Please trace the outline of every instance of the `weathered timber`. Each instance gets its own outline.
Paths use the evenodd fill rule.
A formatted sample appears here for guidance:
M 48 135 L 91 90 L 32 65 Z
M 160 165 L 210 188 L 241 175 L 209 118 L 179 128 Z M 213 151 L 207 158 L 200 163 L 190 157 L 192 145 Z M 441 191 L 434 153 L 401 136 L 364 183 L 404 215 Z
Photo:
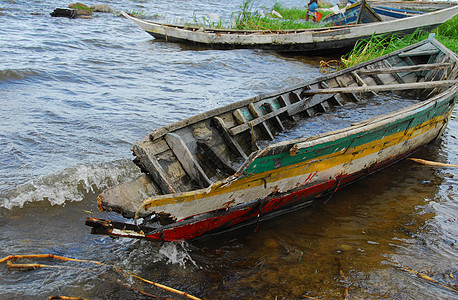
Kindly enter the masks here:
M 392 67 L 386 68 L 364 69 L 357 71 L 357 74 L 362 75 L 376 75 L 382 73 L 387 73 L 410 72 L 415 72 L 427 70 L 444 69 L 450 66 L 450 63 L 436 63 L 432 64 L 425 64 L 409 66 Z
M 144 148 L 134 144 L 134 150 L 137 156 L 141 161 L 144 167 L 153 178 L 158 184 L 164 193 L 175 193 L 179 191 L 175 186 L 174 188 L 168 176 L 162 168 L 156 158 L 155 153 L 151 153 L 148 147 Z
M 256 123 L 258 124 L 252 123 L 251 124 L 252 126 L 259 125 L 260 125 L 263 130 L 269 139 L 273 141 L 274 137 L 268 126 L 264 123 L 265 119 L 261 120 L 263 121 Z M 262 116 L 258 109 L 255 107 L 253 103 L 248 104 L 248 108 L 250 112 L 256 119 L 260 120 Z
M 165 139 L 172 151 L 175 155 L 181 164 L 183 168 L 192 179 L 198 183 L 201 188 L 208 187 L 211 183 L 211 182 L 204 172 L 199 164 L 195 159 L 183 140 L 180 136 L 174 133 L 169 133 L 165 135 Z
M 435 50 L 437 49 L 433 50 L 428 50 L 415 52 L 411 52 L 401 53 L 397 55 L 400 57 L 407 57 L 422 56 L 433 55 L 439 53 L 439 50 Z
M 399 84 L 394 84 L 379 86 L 362 86 L 358 87 L 336 88 L 325 89 L 309 90 L 303 92 L 309 94 L 323 94 L 346 93 L 357 93 L 377 91 L 389 91 L 410 90 L 424 88 L 430 88 L 450 86 L 456 84 L 458 84 L 458 80 L 442 80 L 444 81 L 422 82 L 411 83 Z
M 306 206 L 316 199 L 332 194 L 339 188 L 405 157 L 436 139 L 443 132 L 457 99 L 458 83 L 458 57 L 432 38 L 358 65 L 252 98 L 233 103 L 156 130 L 149 136 L 136 143 L 133 148 L 139 166 L 148 174 L 102 193 L 99 198 L 101 209 L 143 218 L 143 225 L 152 224 L 149 228 L 127 223 L 91 222 L 87 223 L 98 233 L 165 241 L 193 239 L 209 232 L 215 233 L 234 226 L 247 224 L 259 218 L 268 218 L 282 212 Z M 314 135 L 304 130 L 310 116 L 333 111 L 333 106 L 351 104 L 348 95 L 361 96 L 368 90 L 394 91 L 412 88 L 415 92 L 414 102 L 398 103 L 405 106 L 398 109 L 392 106 L 389 97 L 378 103 L 385 106 L 382 114 L 348 126 Z M 159 177 L 154 163 L 159 164 L 177 192 L 167 194 Z M 434 48 L 440 50 L 438 55 L 415 57 L 399 57 L 399 53 L 427 51 Z M 273 134 L 283 131 L 273 143 L 260 124 L 264 124 Z M 432 91 L 425 100 L 417 95 L 426 87 Z M 279 124 L 292 116 L 300 122 L 283 123 L 286 132 Z M 381 73 L 363 74 L 358 70 L 375 69 Z M 209 185 L 200 176 L 204 173 L 213 182 Z M 412 65 L 420 65 L 418 72 Z M 150 161 L 149 156 L 154 156 L 156 160 Z M 421 66 L 427 63 L 433 66 Z M 387 113 L 385 109 L 394 109 Z M 144 218 L 151 215 L 156 218 Z M 204 171 L 199 171 L 197 165 Z
M 214 123 L 217 128 L 221 133 L 229 148 L 234 154 L 234 155 L 242 157 L 243 159 L 247 159 L 248 157 L 237 141 L 233 138 L 229 132 L 227 127 L 224 122 L 224 120 L 219 117 L 214 117 L 213 120 Z

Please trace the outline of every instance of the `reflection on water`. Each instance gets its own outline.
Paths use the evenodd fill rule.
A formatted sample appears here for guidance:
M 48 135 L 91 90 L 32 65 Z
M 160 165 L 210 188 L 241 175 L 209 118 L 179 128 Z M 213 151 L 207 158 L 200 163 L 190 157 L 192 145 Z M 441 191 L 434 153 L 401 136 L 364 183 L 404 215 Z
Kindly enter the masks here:
M 457 285 L 458 189 L 456 168 L 431 168 L 406 160 L 345 188 L 312 207 L 262 222 L 257 230 L 255 225 L 190 243 L 158 243 L 91 235 L 83 220 L 88 216 L 111 218 L 97 211 L 96 198 L 102 189 L 136 176 L 138 171 L 131 161 L 130 145 L 158 127 L 218 106 L 319 76 L 317 67 L 321 58 L 290 56 L 255 50 L 216 51 L 154 41 L 150 36 L 125 20 L 111 15 L 100 15 L 91 20 L 52 19 L 48 13 L 63 3 L 51 0 L 36 2 L 15 0 L 0 3 L 0 57 L 4 58 L 0 67 L 0 239 L 0 255 L 49 253 L 76 258 L 95 260 L 207 299 L 302 299 L 304 295 L 321 299 L 351 299 L 454 299 L 458 294 L 439 285 Z M 125 276 L 111 267 L 64 263 L 74 268 L 12 270 L 0 264 L 0 299 L 45 299 L 51 295 L 71 296 L 92 299 L 150 299 L 133 288 L 155 295 L 176 299 L 180 297 Z M 194 8 L 200 13 L 213 12 L 226 16 L 240 5 L 211 0 L 170 2 L 112 0 L 107 2 L 116 10 L 158 12 L 170 12 L 169 18 L 192 18 Z M 430 160 L 458 164 L 458 118 L 455 111 L 444 137 L 413 156 Z M 424 273 L 440 283 L 432 283 L 402 268 Z M 291 5 L 304 6 L 301 1 L 284 1 Z M 331 121 L 338 125 L 339 119 L 322 119 L 321 123 Z M 59 262 L 44 259 L 41 263 L 54 264 Z

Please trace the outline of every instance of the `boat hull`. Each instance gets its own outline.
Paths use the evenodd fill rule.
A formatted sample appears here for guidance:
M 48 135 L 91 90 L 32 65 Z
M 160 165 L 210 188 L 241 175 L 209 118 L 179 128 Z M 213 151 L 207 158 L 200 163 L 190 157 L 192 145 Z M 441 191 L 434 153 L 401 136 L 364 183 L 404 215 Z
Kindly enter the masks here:
M 296 161 L 286 162 L 291 156 L 291 152 L 262 157 L 258 164 L 266 166 L 264 171 L 251 164 L 252 175 L 242 179 L 233 189 L 229 186 L 226 191 L 216 195 L 220 202 L 229 202 L 237 197 L 242 198 L 244 194 L 255 200 L 197 215 L 157 229 L 145 227 L 129 228 L 115 228 L 109 225 L 100 226 L 101 221 L 93 218 L 87 224 L 93 227 L 93 233 L 164 241 L 187 240 L 253 223 L 272 216 L 308 206 L 315 200 L 330 196 L 342 187 L 398 161 L 428 144 L 439 136 L 449 119 L 457 98 L 455 89 L 445 96 L 441 96 L 439 101 L 431 104 L 395 121 L 390 119 L 383 124 L 361 131 L 356 131 L 354 135 L 346 137 L 344 141 L 339 139 L 316 146 L 312 152 L 306 147 L 298 151 Z M 283 154 L 286 167 L 278 167 L 273 173 L 270 165 L 274 160 L 277 164 Z M 210 194 L 202 194 L 200 199 L 193 199 L 192 202 L 207 201 L 214 195 Z M 282 193 L 281 188 L 296 181 L 297 187 Z M 296 174 L 286 179 L 288 172 Z
M 458 13 L 458 5 L 447 9 L 406 18 L 382 22 L 321 28 L 297 30 L 269 31 L 254 30 L 252 31 L 230 30 L 197 28 L 156 23 L 138 19 L 123 13 L 124 16 L 132 21 L 156 39 L 172 42 L 183 43 L 218 49 L 226 49 L 245 48 L 271 50 L 282 52 L 298 52 L 322 54 L 324 52 L 342 52 L 352 48 L 358 40 L 370 38 L 374 34 L 389 35 L 396 34 L 400 35 L 413 33 L 416 29 L 431 30 L 454 16 Z

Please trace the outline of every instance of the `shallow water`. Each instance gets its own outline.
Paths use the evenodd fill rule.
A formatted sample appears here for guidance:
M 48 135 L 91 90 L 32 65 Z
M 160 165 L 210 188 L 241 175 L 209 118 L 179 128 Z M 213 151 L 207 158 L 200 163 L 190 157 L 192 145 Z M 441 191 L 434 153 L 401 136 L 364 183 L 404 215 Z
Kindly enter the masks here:
M 152 242 L 94 236 L 84 224 L 86 216 L 111 217 L 96 210 L 95 200 L 100 190 L 138 175 L 138 171 L 131 161 L 130 146 L 156 128 L 212 108 L 319 76 L 317 66 L 321 58 L 279 55 L 275 53 L 253 50 L 217 51 L 155 41 L 128 21 L 110 14 L 100 14 L 90 20 L 51 18 L 49 13 L 62 5 L 60 1 L 15 1 L 0 2 L 0 92 L 2 105 L 0 123 L 0 255 L 49 253 L 75 258 L 100 261 L 206 299 L 284 299 L 300 298 L 304 295 L 321 299 L 344 299 L 347 290 L 349 299 L 426 299 L 449 299 L 458 297 L 455 292 L 419 277 L 403 268 L 426 274 L 443 285 L 457 285 L 457 238 L 458 193 L 456 168 L 431 168 L 406 160 L 343 189 L 326 201 L 309 208 L 262 222 L 257 230 L 255 225 L 190 243 L 170 243 L 162 245 Z M 44 299 L 51 295 L 77 296 L 92 299 L 148 299 L 133 288 L 152 294 L 176 299 L 180 297 L 125 276 L 108 266 L 40 260 L 41 263 L 67 265 L 75 268 L 13 270 L 0 264 L 0 299 Z M 144 11 L 152 15 L 159 12 L 159 20 L 175 21 L 215 13 L 227 17 L 240 3 L 225 3 L 224 7 L 217 1 L 186 1 L 166 2 L 144 1 L 103 1 L 117 10 Z M 458 164 L 457 115 L 456 110 L 443 137 L 413 156 L 429 160 Z M 289 5 L 300 5 L 301 1 L 283 1 Z

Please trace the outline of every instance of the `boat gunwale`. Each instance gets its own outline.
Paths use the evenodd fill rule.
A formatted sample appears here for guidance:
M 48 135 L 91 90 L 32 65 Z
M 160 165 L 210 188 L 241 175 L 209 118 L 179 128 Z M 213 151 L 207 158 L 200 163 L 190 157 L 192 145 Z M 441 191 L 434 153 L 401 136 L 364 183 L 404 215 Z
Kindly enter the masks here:
M 121 11 L 121 14 L 135 23 L 145 23 L 153 26 L 167 28 L 189 32 L 197 32 L 211 34 L 213 30 L 217 36 L 225 33 L 229 35 L 235 35 L 239 34 L 244 36 L 248 33 L 254 35 L 272 35 L 285 34 L 287 35 L 296 34 L 300 35 L 306 33 L 312 34 L 318 32 L 328 31 L 330 32 L 337 31 L 349 28 L 368 27 L 376 26 L 382 24 L 395 24 L 399 22 L 404 23 L 410 22 L 412 19 L 419 18 L 424 18 L 425 16 L 434 15 L 441 12 L 456 9 L 457 5 L 456 5 L 442 9 L 422 14 L 410 16 L 406 18 L 382 21 L 378 22 L 359 24 L 345 25 L 328 27 L 316 28 L 296 29 L 274 30 L 251 30 L 229 29 L 208 28 L 195 26 L 178 25 L 156 22 L 149 20 L 141 19 L 130 15 L 125 12 Z M 154 30 L 142 28 L 148 32 L 154 32 Z

